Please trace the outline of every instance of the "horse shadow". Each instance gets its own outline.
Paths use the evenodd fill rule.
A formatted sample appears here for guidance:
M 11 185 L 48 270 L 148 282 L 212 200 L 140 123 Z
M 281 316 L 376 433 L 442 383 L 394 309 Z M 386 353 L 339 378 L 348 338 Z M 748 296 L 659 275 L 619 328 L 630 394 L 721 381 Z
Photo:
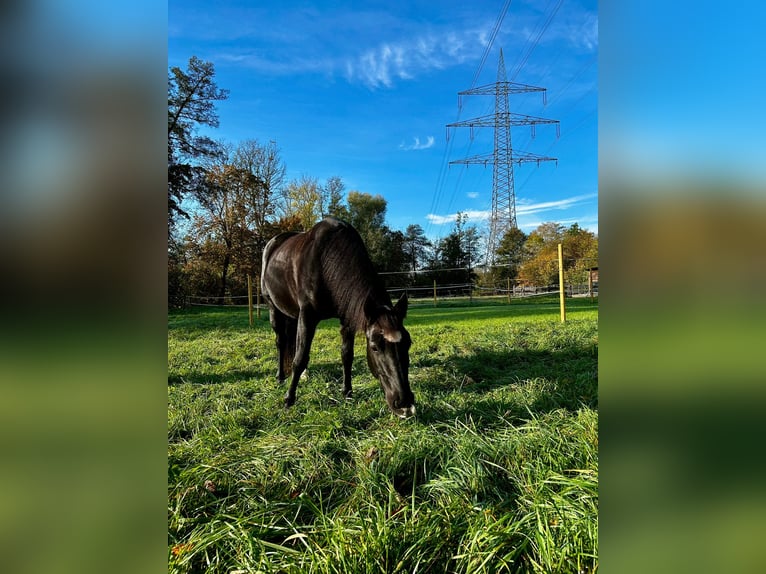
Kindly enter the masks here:
M 479 426 L 498 424 L 501 420 L 521 425 L 531 417 L 562 409 L 573 413 L 584 407 L 598 408 L 597 357 L 594 350 L 578 349 L 564 349 L 559 351 L 517 350 L 504 350 L 476 350 L 471 353 L 438 358 L 426 357 L 416 362 L 411 369 L 411 376 L 415 373 L 414 392 L 428 398 L 418 406 L 418 418 L 425 423 L 442 422 L 458 419 L 471 419 Z M 462 395 L 470 400 L 456 400 L 459 406 L 450 405 L 447 398 Z M 418 368 L 428 371 L 421 377 L 417 376 Z M 504 388 L 510 389 L 509 393 L 493 392 Z

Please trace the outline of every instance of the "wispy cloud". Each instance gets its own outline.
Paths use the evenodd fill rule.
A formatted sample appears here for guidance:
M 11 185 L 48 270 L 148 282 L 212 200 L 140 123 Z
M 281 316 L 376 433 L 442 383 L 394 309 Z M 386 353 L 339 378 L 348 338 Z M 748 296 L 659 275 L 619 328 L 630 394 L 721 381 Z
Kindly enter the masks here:
M 541 212 L 556 210 L 566 210 L 573 206 L 597 197 L 597 193 L 592 193 L 554 201 L 534 203 L 517 202 L 516 211 L 517 215 L 529 215 Z
M 434 136 L 427 136 L 426 141 L 422 143 L 421 142 L 419 137 L 414 137 L 412 145 L 407 145 L 403 142 L 399 145 L 399 149 L 406 151 L 427 149 L 433 146 L 435 141 Z
M 521 200 L 517 201 L 516 212 L 517 216 L 526 216 L 539 213 L 556 210 L 565 210 L 597 197 L 597 193 L 592 193 L 554 201 L 532 203 L 527 200 Z M 426 219 L 430 222 L 436 225 L 441 225 L 455 222 L 457 213 L 447 215 L 427 214 Z M 463 212 L 467 215 L 470 221 L 483 221 L 488 220 L 491 216 L 491 210 L 468 210 Z M 536 227 L 539 223 L 534 224 L 526 223 L 521 227 Z
M 470 222 L 475 222 L 487 220 L 491 217 L 491 210 L 467 210 L 460 212 L 467 216 Z M 441 225 L 451 223 L 455 223 L 457 217 L 457 213 L 443 216 L 432 214 L 427 214 L 425 219 L 436 225 Z
M 391 88 L 400 80 L 410 80 L 434 70 L 445 69 L 478 58 L 483 48 L 481 30 L 474 29 L 457 32 L 451 31 L 429 32 L 416 37 L 399 38 L 383 41 L 354 54 L 345 53 L 345 46 L 330 51 L 308 54 L 290 42 L 283 44 L 279 53 L 256 48 L 243 49 L 232 48 L 216 51 L 215 60 L 256 70 L 260 73 L 272 75 L 283 75 L 301 73 L 320 73 L 330 76 L 343 76 L 349 83 L 366 85 L 369 89 Z M 365 45 L 361 41 L 357 45 Z
M 466 194 L 468 198 L 473 199 L 475 199 L 479 197 L 479 193 L 477 192 L 469 192 Z
M 560 220 L 556 220 L 557 223 L 566 226 L 576 223 L 582 228 L 592 232 L 598 235 L 598 217 L 593 215 L 580 218 L 576 218 Z M 519 223 L 519 228 L 523 230 L 534 230 L 546 221 L 538 220 L 536 221 L 530 221 Z
M 413 38 L 383 43 L 345 60 L 345 76 L 351 82 L 360 82 L 371 88 L 392 87 L 396 80 L 412 79 L 418 75 L 436 69 L 442 69 L 462 63 L 477 56 L 483 48 L 482 39 L 482 30 L 466 30 L 461 32 L 447 31 L 439 33 L 432 33 Z

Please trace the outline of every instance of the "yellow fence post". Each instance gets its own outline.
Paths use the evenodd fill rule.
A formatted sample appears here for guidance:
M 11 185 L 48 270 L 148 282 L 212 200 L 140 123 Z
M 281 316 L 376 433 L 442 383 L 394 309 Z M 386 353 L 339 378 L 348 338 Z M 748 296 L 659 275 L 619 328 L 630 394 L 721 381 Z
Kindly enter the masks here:
M 248 301 L 249 323 L 250 327 L 254 326 L 253 325 L 253 311 L 252 292 L 251 277 L 248 273 L 247 279 L 248 283 Z
M 559 276 L 560 300 L 560 309 L 561 321 L 562 323 L 566 321 L 564 281 L 563 251 L 561 242 L 558 245 L 558 254 Z

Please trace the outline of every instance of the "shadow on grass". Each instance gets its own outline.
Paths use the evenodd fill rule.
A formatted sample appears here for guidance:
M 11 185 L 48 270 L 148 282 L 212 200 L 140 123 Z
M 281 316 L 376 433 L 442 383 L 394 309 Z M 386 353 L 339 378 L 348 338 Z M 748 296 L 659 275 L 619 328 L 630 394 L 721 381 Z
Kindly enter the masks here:
M 423 404 L 418 417 L 425 423 L 470 418 L 481 426 L 504 420 L 515 422 L 528 420 L 530 415 L 537 415 L 561 409 L 573 412 L 583 407 L 598 408 L 597 357 L 595 349 L 572 348 L 558 351 L 521 350 L 496 351 L 478 350 L 468 355 L 451 357 L 427 362 L 440 374 L 449 374 L 441 381 L 432 376 L 419 382 L 414 392 L 421 391 L 432 399 L 432 404 Z M 455 393 L 471 400 L 455 400 L 461 406 L 453 407 L 447 402 Z
M 275 373 L 265 373 L 261 370 L 229 370 L 224 373 L 195 372 L 183 374 L 173 374 L 168 376 L 168 385 L 188 384 L 201 385 L 213 385 L 231 383 L 239 383 L 250 380 L 268 380 L 270 374 L 274 383 L 276 380 Z

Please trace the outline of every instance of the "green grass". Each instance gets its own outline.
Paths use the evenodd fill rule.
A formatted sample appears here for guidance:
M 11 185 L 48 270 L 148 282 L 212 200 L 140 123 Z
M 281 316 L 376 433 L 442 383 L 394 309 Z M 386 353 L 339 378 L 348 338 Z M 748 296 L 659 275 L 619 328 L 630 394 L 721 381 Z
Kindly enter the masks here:
M 366 367 L 363 336 L 356 340 L 353 401 L 342 400 L 338 321 L 322 322 L 313 345 L 308 378 L 301 381 L 296 405 L 287 411 L 281 404 L 285 389 L 277 385 L 275 341 L 266 317 L 249 328 L 246 308 L 199 308 L 172 313 L 169 318 L 168 498 L 169 572 L 394 573 L 592 572 L 597 569 L 598 442 L 597 389 L 597 303 L 586 299 L 568 300 L 567 323 L 560 324 L 556 296 L 505 303 L 501 301 L 412 305 L 406 323 L 412 336 L 410 379 L 418 404 L 418 418 L 403 421 L 390 415 L 378 384 Z

